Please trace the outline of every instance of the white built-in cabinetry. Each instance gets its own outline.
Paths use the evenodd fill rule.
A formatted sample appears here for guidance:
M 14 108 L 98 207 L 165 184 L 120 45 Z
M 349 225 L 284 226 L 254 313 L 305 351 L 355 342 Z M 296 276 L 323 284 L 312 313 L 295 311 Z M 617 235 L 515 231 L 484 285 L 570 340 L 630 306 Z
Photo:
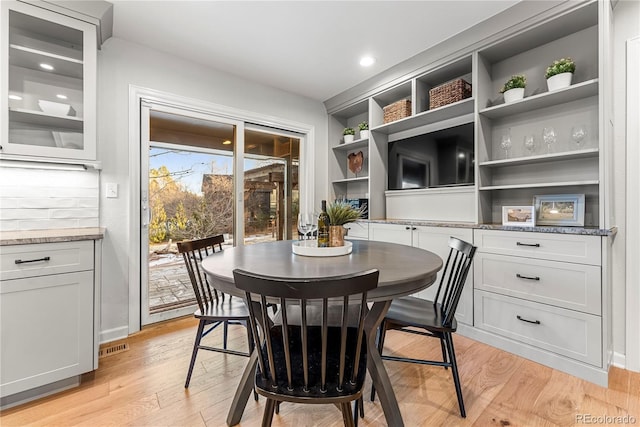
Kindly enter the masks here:
M 382 241 L 407 245 L 428 250 L 438 255 L 446 262 L 449 252 L 448 242 L 450 237 L 455 237 L 468 242 L 473 242 L 473 230 L 469 228 L 437 227 L 406 224 L 374 223 L 369 223 L 369 240 Z M 473 325 L 473 266 L 463 290 L 456 313 L 457 321 L 464 324 Z M 431 301 L 435 296 L 440 278 L 439 272 L 436 282 L 430 287 L 414 295 Z
M 0 88 L 1 139 L 0 158 L 26 160 L 66 159 L 71 162 L 92 161 L 96 160 L 96 96 L 97 42 L 96 25 L 25 3 L 14 1 L 3 1 L 1 7 L 2 36 L 1 55 L 3 73 Z
M 70 379 L 77 384 L 79 375 L 97 369 L 98 349 L 99 278 L 95 276 L 99 270 L 100 250 L 99 241 L 83 240 L 79 241 L 2 246 L 0 257 L 0 357 L 2 361 L 0 368 L 0 394 L 3 406 L 26 400 L 43 393 L 37 389 Z

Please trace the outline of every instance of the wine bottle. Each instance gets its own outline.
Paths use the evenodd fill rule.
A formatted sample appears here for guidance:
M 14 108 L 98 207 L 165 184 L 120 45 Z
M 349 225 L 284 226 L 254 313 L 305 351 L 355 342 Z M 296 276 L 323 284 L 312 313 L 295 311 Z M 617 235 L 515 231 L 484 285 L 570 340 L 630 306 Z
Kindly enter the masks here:
M 326 212 L 326 200 L 322 200 L 322 210 L 318 217 L 318 247 L 329 247 L 329 228 L 330 222 L 328 214 Z

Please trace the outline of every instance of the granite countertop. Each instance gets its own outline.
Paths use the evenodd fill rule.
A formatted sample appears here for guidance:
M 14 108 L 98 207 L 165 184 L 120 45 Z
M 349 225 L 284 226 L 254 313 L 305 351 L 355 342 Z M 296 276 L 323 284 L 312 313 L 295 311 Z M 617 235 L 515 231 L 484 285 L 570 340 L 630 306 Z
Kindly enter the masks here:
M 105 233 L 105 229 L 101 227 L 88 227 L 86 228 L 54 229 L 42 230 L 10 231 L 5 231 L 0 234 L 0 246 L 9 245 L 15 245 L 41 243 L 51 243 L 86 240 L 98 240 L 103 239 Z
M 613 227 L 609 229 L 602 229 L 595 227 L 572 227 L 550 226 L 521 227 L 515 226 L 504 226 L 501 224 L 486 224 L 464 223 L 454 223 L 417 220 L 388 219 L 361 220 L 362 222 L 375 223 L 381 223 L 407 225 L 439 227 L 466 228 L 476 229 L 495 230 L 531 232 L 553 233 L 560 234 L 573 234 L 599 236 L 614 236 L 617 232 L 617 227 Z

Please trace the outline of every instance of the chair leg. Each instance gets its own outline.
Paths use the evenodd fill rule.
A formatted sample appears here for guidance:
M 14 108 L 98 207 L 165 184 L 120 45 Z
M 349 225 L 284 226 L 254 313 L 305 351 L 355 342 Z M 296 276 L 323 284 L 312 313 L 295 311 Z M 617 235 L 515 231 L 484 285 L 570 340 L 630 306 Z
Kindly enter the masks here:
M 185 388 L 188 388 L 189 386 L 192 373 L 195 363 L 198 350 L 202 337 L 205 325 L 205 320 L 201 319 L 199 322 L 197 333 L 192 352 L 192 355 L 189 367 L 185 384 Z
M 340 406 L 343 417 L 344 425 L 346 427 L 355 427 L 354 421 L 354 417 L 352 415 L 350 402 L 343 402 L 339 404 L 341 405 Z
M 447 357 L 447 351 L 445 346 L 445 342 L 443 338 L 440 338 L 440 342 L 442 353 L 443 358 L 443 362 L 447 363 L 448 361 L 450 364 L 450 360 Z M 445 371 L 447 368 L 448 370 L 448 366 L 444 366 Z
M 358 427 L 358 419 L 360 418 L 364 418 L 364 411 L 363 398 L 361 394 L 360 398 L 354 401 L 353 413 L 354 423 L 354 427 Z
M 377 336 L 378 346 L 377 344 L 379 354 L 381 355 L 384 347 L 384 342 L 386 334 L 387 326 L 387 321 L 383 320 L 378 329 Z M 370 400 L 373 402 L 375 399 L 375 387 L 372 382 L 371 392 L 371 396 Z
M 444 337 L 448 351 L 449 358 L 451 363 L 453 379 L 456 390 L 457 397 L 461 415 L 461 417 L 466 418 L 466 414 L 464 405 L 461 386 L 458 371 L 453 341 L 451 333 L 445 333 Z
M 270 427 L 272 424 L 272 422 L 274 414 L 274 410 L 276 405 L 276 401 L 272 399 L 267 399 L 263 415 L 262 423 L 262 427 Z
M 223 326 L 223 347 L 226 351 L 227 348 L 228 334 L 228 321 L 225 320 Z

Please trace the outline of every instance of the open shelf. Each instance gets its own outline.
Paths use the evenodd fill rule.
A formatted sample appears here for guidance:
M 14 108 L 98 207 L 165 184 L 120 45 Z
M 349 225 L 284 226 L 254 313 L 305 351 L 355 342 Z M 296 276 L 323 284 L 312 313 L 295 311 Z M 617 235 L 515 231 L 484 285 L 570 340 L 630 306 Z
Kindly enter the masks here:
M 81 118 L 69 116 L 58 116 L 52 115 L 39 111 L 23 109 L 10 109 L 10 121 L 15 122 L 21 122 L 36 125 L 54 128 L 62 128 L 82 131 L 83 127 L 83 119 Z
M 524 98 L 520 100 L 510 103 L 497 105 L 483 109 L 479 113 L 484 116 L 493 119 L 501 118 L 538 109 L 565 103 L 597 95 L 598 93 L 598 78 L 575 84 L 566 88 L 557 90 L 552 92 L 546 92 Z
M 585 149 L 552 154 L 534 155 L 532 156 L 481 162 L 478 166 L 492 168 L 539 163 L 546 163 L 550 161 L 558 161 L 585 158 L 596 157 L 600 154 L 598 148 L 592 148 L 590 149 Z
M 335 180 L 332 181 L 333 184 L 343 184 L 347 183 L 364 182 L 368 180 L 370 178 L 367 176 L 363 177 L 360 177 L 343 179 Z
M 369 138 L 362 138 L 364 139 L 355 140 L 351 143 L 345 143 L 332 147 L 334 151 L 347 151 L 359 148 L 363 148 L 367 147 L 369 140 Z
M 446 127 L 452 127 L 458 124 L 463 124 L 473 120 L 474 102 L 474 98 L 469 98 L 435 109 L 427 111 L 389 123 L 372 128 L 373 131 L 388 135 L 422 126 L 433 124 L 441 124 L 460 119 L 460 123 L 448 123 Z
M 508 185 L 486 186 L 478 188 L 481 191 L 506 190 L 517 189 L 534 188 L 557 187 L 579 186 L 594 185 L 598 185 L 600 181 L 596 180 L 586 180 L 584 181 L 578 181 L 556 182 L 522 184 Z

